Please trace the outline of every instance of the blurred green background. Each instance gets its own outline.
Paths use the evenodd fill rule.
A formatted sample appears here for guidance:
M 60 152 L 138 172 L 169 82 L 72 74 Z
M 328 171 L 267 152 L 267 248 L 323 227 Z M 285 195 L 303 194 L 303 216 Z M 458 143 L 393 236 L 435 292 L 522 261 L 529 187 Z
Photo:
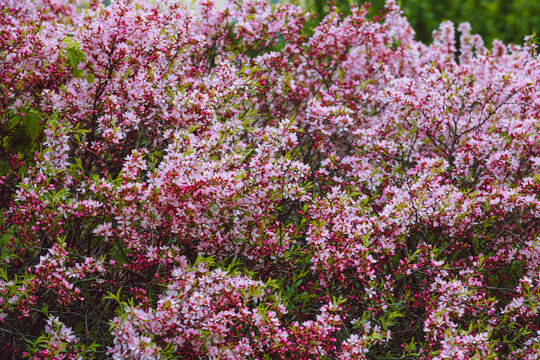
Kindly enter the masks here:
M 419 0 L 397 0 L 408 20 L 415 30 L 417 35 L 417 39 L 430 44 L 432 31 L 437 28 L 443 20 L 451 20 L 456 26 L 462 22 L 469 22 L 472 27 L 472 32 L 482 35 L 485 45 L 490 47 L 493 39 L 499 39 L 507 43 L 522 44 L 524 37 L 531 34 L 540 28 L 540 0 L 443 0 L 439 1 Z M 304 5 L 309 11 L 316 12 L 320 21 L 328 7 L 325 0 L 305 0 Z M 361 0 L 353 0 L 357 3 L 371 2 L 372 6 L 370 10 L 372 14 L 377 14 L 379 10 L 384 9 L 384 0 L 365 1 Z M 350 8 L 348 0 L 336 0 L 336 4 L 345 14 Z

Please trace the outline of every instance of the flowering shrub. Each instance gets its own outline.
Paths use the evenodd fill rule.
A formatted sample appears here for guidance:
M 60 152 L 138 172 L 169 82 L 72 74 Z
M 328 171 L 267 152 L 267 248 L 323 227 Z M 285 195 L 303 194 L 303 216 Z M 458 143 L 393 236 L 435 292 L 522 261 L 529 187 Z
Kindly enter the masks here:
M 34 359 L 155 359 L 178 358 L 239 359 L 540 359 L 540 83 L 540 66 L 533 41 L 507 46 L 496 40 L 489 49 L 467 24 L 460 24 L 458 41 L 453 23 L 443 22 L 429 45 L 419 42 L 394 1 L 388 0 L 383 17 L 371 19 L 363 6 L 343 18 L 334 7 L 312 31 L 305 30 L 310 15 L 292 4 L 270 5 L 263 0 L 233 1 L 221 10 L 204 0 L 195 11 L 176 1 L 118 0 L 107 6 L 95 1 L 0 0 L 0 183 L 1 195 L 0 342 L 3 354 Z

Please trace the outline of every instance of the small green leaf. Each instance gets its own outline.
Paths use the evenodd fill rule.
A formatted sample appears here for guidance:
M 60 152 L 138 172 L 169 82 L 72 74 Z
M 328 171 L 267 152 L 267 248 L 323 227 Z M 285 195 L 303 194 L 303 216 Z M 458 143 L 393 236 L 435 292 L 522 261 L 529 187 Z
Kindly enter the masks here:
M 38 110 L 33 109 L 29 109 L 23 119 L 24 128 L 26 133 L 33 142 L 38 138 L 42 131 L 43 127 L 40 123 L 41 119 L 42 119 L 41 115 Z
M 69 37 L 65 37 L 64 41 L 67 45 L 65 52 L 66 60 L 68 65 L 72 68 L 72 75 L 78 78 L 82 76 L 83 72 L 78 69 L 79 64 L 86 61 L 86 56 L 84 52 L 80 48 L 79 44 Z

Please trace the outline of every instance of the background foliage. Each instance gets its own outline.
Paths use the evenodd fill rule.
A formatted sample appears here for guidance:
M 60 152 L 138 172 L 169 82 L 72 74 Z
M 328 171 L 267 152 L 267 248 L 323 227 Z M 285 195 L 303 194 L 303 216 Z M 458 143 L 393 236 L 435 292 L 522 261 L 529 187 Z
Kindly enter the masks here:
M 427 43 L 431 42 L 431 35 L 433 30 L 437 29 L 440 23 L 445 20 L 450 20 L 456 24 L 469 21 L 472 25 L 472 32 L 480 34 L 484 39 L 486 45 L 490 45 L 493 39 L 499 39 L 507 43 L 521 43 L 524 37 L 538 30 L 540 22 L 540 2 L 523 0 L 508 1 L 504 0 L 465 0 L 461 1 L 449 0 L 436 1 L 414 0 L 401 0 L 399 4 L 409 22 L 416 31 L 417 40 Z M 322 19 L 328 8 L 325 0 L 306 0 L 308 10 L 317 13 L 317 20 Z M 357 0 L 354 3 L 372 3 L 371 13 L 376 14 L 384 8 L 384 0 L 365 1 Z M 350 8 L 349 1 L 345 0 L 337 0 L 336 4 L 344 13 L 348 13 Z

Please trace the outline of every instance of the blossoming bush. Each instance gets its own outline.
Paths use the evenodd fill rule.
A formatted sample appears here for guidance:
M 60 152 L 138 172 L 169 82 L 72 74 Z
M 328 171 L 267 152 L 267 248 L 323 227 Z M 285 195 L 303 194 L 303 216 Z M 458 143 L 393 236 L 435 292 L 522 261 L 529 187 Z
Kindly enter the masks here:
M 334 7 L 313 31 L 304 28 L 310 15 L 292 4 L 270 5 L 263 0 L 233 1 L 221 10 L 204 0 L 195 11 L 176 1 L 117 0 L 107 7 L 96 1 L 0 0 L 0 149 L 1 192 L 0 345 L 9 358 L 50 359 L 385 359 L 540 359 L 540 96 L 540 65 L 533 42 L 511 47 L 496 41 L 488 49 L 465 23 L 456 30 L 451 22 L 442 23 L 429 45 L 418 42 L 395 2 L 388 0 L 383 17 L 370 19 L 362 6 L 343 18 Z

